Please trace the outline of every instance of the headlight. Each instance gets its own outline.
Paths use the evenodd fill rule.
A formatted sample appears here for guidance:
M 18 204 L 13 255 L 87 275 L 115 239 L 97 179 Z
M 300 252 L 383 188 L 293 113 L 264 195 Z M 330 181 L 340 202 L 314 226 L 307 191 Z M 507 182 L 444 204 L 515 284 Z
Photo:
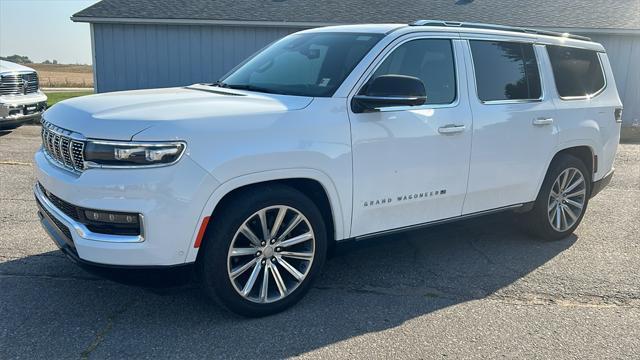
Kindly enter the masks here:
M 84 156 L 88 167 L 141 167 L 164 166 L 173 164 L 179 160 L 184 152 L 186 145 L 184 142 L 155 142 L 151 143 L 143 142 L 117 142 L 90 140 L 86 142 Z

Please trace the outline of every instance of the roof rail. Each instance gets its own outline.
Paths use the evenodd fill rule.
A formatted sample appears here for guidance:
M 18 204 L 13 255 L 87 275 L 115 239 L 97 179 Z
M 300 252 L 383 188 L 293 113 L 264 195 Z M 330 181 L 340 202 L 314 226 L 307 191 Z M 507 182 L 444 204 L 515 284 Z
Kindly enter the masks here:
M 455 27 L 477 29 L 499 30 L 506 31 L 526 33 L 574 39 L 587 41 L 591 41 L 591 38 L 584 36 L 577 35 L 566 33 L 562 33 L 550 31 L 519 27 L 500 25 L 479 23 L 465 22 L 434 20 L 419 20 L 409 24 L 411 26 L 434 26 Z

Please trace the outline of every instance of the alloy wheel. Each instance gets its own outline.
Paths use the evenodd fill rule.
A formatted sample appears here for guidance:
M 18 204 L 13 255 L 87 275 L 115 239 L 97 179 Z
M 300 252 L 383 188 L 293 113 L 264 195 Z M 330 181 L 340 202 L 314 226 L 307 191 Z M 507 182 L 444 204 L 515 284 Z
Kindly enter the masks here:
M 548 219 L 553 229 L 559 232 L 564 232 L 571 228 L 579 219 L 584 209 L 586 198 L 586 189 L 585 179 L 582 172 L 575 168 L 571 167 L 566 169 L 559 174 L 552 186 L 548 201 Z
M 314 259 L 315 249 L 315 236 L 309 221 L 300 211 L 288 206 L 280 205 L 267 207 L 256 212 L 247 218 L 237 231 L 230 246 L 227 257 L 227 264 L 228 276 L 235 290 L 245 299 L 257 303 L 270 303 L 283 299 L 294 291 L 302 284 L 308 274 Z

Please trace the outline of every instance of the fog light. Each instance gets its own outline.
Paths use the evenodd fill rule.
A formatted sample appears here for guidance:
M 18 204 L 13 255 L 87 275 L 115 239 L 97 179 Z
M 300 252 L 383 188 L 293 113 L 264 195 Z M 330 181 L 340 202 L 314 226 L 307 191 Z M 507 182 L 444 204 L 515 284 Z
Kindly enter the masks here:
M 86 219 L 93 222 L 98 222 L 120 224 L 128 224 L 133 225 L 138 224 L 138 214 L 130 213 L 119 213 L 105 212 L 89 210 L 84 210 Z

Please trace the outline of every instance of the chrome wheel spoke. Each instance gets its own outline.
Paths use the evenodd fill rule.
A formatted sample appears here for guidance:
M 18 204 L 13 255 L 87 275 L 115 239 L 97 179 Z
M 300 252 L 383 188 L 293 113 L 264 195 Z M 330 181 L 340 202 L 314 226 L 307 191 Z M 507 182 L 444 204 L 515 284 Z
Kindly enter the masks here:
M 266 263 L 265 270 L 264 268 L 262 283 L 259 298 L 261 302 L 265 302 L 267 301 L 268 293 L 269 273 L 270 263 Z
M 257 246 L 261 246 L 261 242 L 259 238 L 250 230 L 246 224 L 245 224 L 241 227 L 240 231 L 253 245 Z
M 294 245 L 307 241 L 313 238 L 313 234 L 311 232 L 307 232 L 307 233 L 302 234 L 278 243 L 278 246 L 284 247 L 288 247 Z
M 580 203 L 570 199 L 566 199 L 565 201 L 566 203 L 575 207 L 582 210 L 583 204 Z
M 560 229 L 561 227 L 561 217 L 560 212 L 561 214 L 560 206 L 557 206 L 556 209 L 555 214 L 555 218 L 556 228 Z
M 311 252 L 305 253 L 307 252 L 295 252 L 283 251 L 278 254 L 282 257 L 292 258 L 302 260 L 310 261 L 313 257 L 314 254 Z
M 568 224 L 566 216 L 566 211 L 564 206 L 562 206 L 560 207 L 561 215 L 561 227 L 563 223 L 564 225 L 564 227 L 567 228 L 569 227 Z
M 279 208 L 278 211 L 274 224 L 271 230 L 270 236 L 271 238 L 275 238 L 281 226 L 287 212 L 287 208 Z
M 548 211 L 549 213 L 553 211 L 558 204 L 558 202 L 559 201 L 555 200 L 553 202 L 552 201 L 548 207 Z
M 255 248 L 235 248 L 231 250 L 231 256 L 235 257 L 240 256 L 242 256 L 255 255 L 258 250 Z
M 573 198 L 573 197 L 585 195 L 585 191 L 584 189 L 579 191 L 566 195 L 566 198 Z
M 293 276 L 296 280 L 301 281 L 304 277 L 305 276 L 301 273 L 285 260 L 278 256 L 277 260 L 279 264 Z
M 562 179 L 559 185 L 560 192 L 564 192 L 567 181 L 568 174 L 568 170 L 565 170 L 561 175 Z
M 262 268 L 262 266 L 260 262 L 256 262 L 256 263 L 250 276 L 242 291 L 243 295 L 248 295 L 251 291 L 259 275 Z
M 277 241 L 280 242 L 297 226 L 299 225 L 302 220 L 302 216 L 298 213 L 290 222 L 286 229 L 283 232 L 279 237 Z
M 241 275 L 254 265 L 257 261 L 257 258 L 253 259 L 237 269 L 231 272 L 231 278 L 234 279 Z
M 285 296 L 287 292 L 287 288 L 276 265 L 272 263 L 269 267 L 271 271 L 275 281 L 277 287 L 281 297 Z
M 574 222 L 577 220 L 578 216 L 571 210 L 569 206 L 564 206 L 564 210 Z
M 565 187 L 564 192 L 568 192 L 567 188 L 572 182 L 575 176 L 578 172 L 572 169 L 569 169 L 569 171 L 567 175 L 567 180 L 565 184 Z
M 569 193 L 578 186 L 582 184 L 584 181 L 585 180 L 581 177 L 573 183 L 564 190 L 564 194 Z
M 266 211 L 264 209 L 260 211 L 259 210 L 258 215 L 260 222 L 262 233 L 262 239 L 266 241 L 269 240 L 270 234 L 267 223 L 266 215 Z

